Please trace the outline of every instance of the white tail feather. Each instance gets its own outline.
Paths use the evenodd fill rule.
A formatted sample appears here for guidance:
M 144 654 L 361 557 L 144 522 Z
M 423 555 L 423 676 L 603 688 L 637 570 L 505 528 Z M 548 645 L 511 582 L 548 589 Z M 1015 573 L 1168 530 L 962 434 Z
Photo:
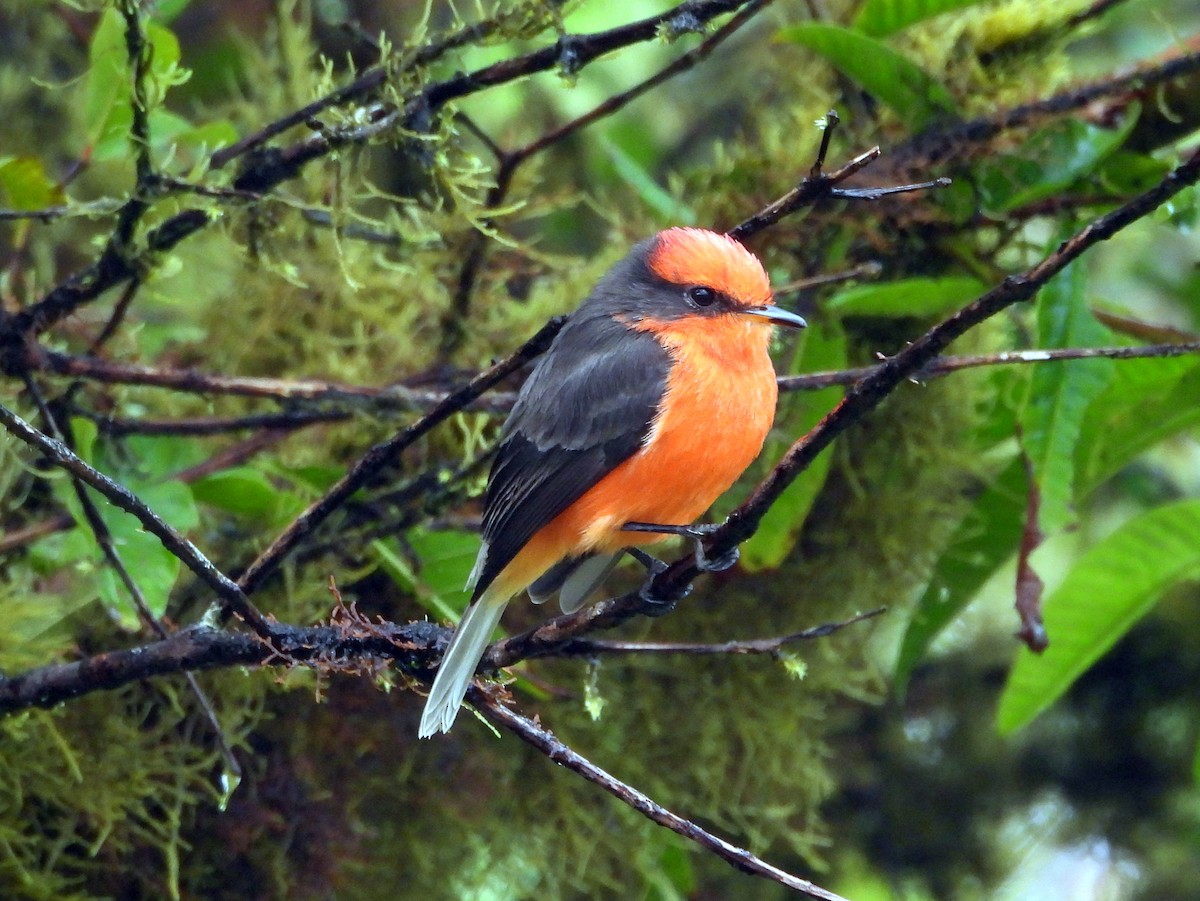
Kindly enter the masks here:
M 507 604 L 509 599 L 491 597 L 486 593 L 466 610 L 452 638 L 438 670 L 423 712 L 418 734 L 420 738 L 428 738 L 440 731 L 448 732 L 454 722 L 476 669 Z

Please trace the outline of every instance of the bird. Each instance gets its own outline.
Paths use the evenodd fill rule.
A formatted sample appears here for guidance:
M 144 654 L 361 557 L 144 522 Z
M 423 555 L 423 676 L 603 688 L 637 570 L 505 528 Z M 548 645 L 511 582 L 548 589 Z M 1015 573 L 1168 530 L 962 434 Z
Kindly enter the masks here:
M 596 591 L 624 551 L 677 534 L 696 534 L 688 529 L 758 456 L 776 413 L 777 385 L 769 350 L 773 326 L 804 328 L 805 319 L 774 304 L 769 278 L 760 260 L 733 237 L 701 228 L 674 227 L 637 244 L 601 278 L 532 369 L 502 429 L 485 492 L 481 546 L 467 585 L 473 594 L 437 669 L 418 730 L 422 739 L 450 730 L 492 635 L 510 599 L 525 589 L 536 604 L 558 595 L 564 614 L 580 608 Z

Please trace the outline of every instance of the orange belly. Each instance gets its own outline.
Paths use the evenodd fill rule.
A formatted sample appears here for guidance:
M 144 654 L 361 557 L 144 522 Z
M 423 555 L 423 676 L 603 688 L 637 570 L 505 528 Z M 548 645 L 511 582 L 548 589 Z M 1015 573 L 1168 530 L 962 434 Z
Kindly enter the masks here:
M 531 538 L 493 583 L 496 596 L 510 596 L 526 587 L 560 559 L 590 552 L 611 553 L 629 546 L 662 540 L 660 535 L 622 531 L 628 521 L 683 525 L 693 523 L 729 488 L 758 454 L 774 417 L 777 395 L 774 370 L 768 354 L 770 323 L 736 315 L 723 319 L 640 322 L 634 327 L 652 331 L 672 355 L 673 363 L 660 411 L 641 449 L 622 463 Z

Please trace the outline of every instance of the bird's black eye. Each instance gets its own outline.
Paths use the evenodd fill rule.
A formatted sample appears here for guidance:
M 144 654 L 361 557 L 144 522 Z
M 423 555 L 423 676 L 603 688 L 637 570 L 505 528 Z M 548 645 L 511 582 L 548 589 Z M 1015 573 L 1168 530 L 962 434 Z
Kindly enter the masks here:
M 687 290 L 686 295 L 689 301 L 697 306 L 704 307 L 710 306 L 717 301 L 718 295 L 716 291 L 706 286 L 694 286 Z

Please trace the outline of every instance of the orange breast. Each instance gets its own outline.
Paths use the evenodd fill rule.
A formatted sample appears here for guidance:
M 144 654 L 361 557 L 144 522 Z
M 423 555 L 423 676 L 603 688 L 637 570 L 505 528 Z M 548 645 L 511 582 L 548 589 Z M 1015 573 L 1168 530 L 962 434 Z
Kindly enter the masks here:
M 774 416 L 777 397 L 775 374 L 768 352 L 771 325 L 764 320 L 735 314 L 719 317 L 688 317 L 670 322 L 642 321 L 633 327 L 652 331 L 674 358 L 660 411 L 642 448 L 532 537 L 497 580 L 497 594 L 518 592 L 561 558 L 590 551 L 613 552 L 627 546 L 661 540 L 659 535 L 621 531 L 623 524 L 633 521 L 675 524 L 692 524 L 727 490 L 759 453 Z

